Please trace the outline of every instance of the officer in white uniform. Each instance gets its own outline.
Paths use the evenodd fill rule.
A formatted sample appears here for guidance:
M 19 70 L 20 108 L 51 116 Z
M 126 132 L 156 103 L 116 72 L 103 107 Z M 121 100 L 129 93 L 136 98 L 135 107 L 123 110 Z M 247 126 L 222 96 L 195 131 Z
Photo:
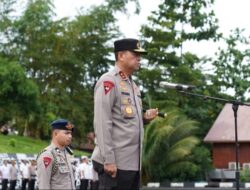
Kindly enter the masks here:
M 52 129 L 52 141 L 51 145 L 46 148 L 38 155 L 37 160 L 37 166 L 38 188 L 41 189 L 75 189 L 74 177 L 73 170 L 71 163 L 71 152 L 67 146 L 70 145 L 72 138 L 72 133 L 74 126 L 68 121 L 64 119 L 58 119 L 51 123 Z
M 0 168 L 0 179 L 3 179 L 1 180 L 2 182 L 2 190 L 7 190 L 8 186 L 8 182 L 10 177 L 10 165 L 9 167 L 8 162 L 9 161 L 5 160 L 4 159 L 3 164 Z

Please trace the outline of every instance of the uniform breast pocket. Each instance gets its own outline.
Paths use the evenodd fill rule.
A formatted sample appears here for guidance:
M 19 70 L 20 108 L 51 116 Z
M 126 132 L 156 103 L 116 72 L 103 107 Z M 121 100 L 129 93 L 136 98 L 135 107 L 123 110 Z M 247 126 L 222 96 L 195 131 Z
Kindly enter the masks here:
M 121 98 L 121 113 L 123 117 L 123 118 L 128 119 L 133 119 L 135 117 L 136 113 L 136 111 L 135 106 L 133 101 L 129 95 L 122 95 Z
M 67 163 L 59 163 L 58 170 L 59 168 L 60 173 L 65 174 L 69 173 L 69 169 L 67 165 L 65 164 Z

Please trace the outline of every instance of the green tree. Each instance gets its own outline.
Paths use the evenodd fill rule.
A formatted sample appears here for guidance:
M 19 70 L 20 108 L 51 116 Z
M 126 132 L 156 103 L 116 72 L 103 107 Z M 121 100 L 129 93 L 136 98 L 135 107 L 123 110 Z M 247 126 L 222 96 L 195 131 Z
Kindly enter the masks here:
M 10 46 L 10 44 L 9 43 L 13 36 L 11 31 L 14 19 L 12 15 L 10 14 L 14 12 L 14 10 L 13 6 L 15 5 L 16 1 L 17 0 L 0 0 L 0 52 L 2 55 L 3 56 L 9 52 L 8 46 Z
M 183 53 L 183 43 L 193 40 L 197 40 L 197 41 L 214 39 L 215 40 L 219 37 L 216 32 L 218 28 L 217 20 L 212 9 L 213 0 L 196 0 L 192 1 L 188 0 L 165 0 L 159 6 L 159 11 L 155 11 L 152 16 L 149 17 L 149 24 L 142 27 L 141 31 L 145 39 L 145 47 L 149 52 L 147 69 L 143 70 L 142 75 L 147 72 L 149 73 L 153 72 L 155 74 L 151 76 L 150 81 L 144 83 L 145 88 L 150 91 L 150 94 L 154 94 L 155 88 L 161 80 L 166 80 L 176 82 L 180 82 L 190 83 L 195 85 L 203 83 L 202 76 L 200 73 L 199 67 L 200 59 L 195 55 L 189 52 Z M 143 76 L 139 75 L 143 80 Z
M 94 6 L 87 10 L 83 10 L 73 19 L 64 18 L 57 20 L 55 18 L 54 8 L 52 0 L 35 0 L 31 1 L 27 1 L 27 7 L 19 17 L 11 21 L 9 28 L 11 39 L 5 36 L 4 30 L 0 31 L 8 43 L 0 45 L 1 53 L 14 60 L 18 61 L 25 70 L 27 76 L 31 79 L 38 85 L 40 94 L 39 98 L 41 111 L 40 115 L 30 115 L 26 120 L 22 120 L 23 125 L 28 126 L 27 128 L 31 128 L 36 125 L 36 131 L 32 131 L 32 135 L 39 136 L 43 138 L 47 138 L 50 131 L 49 123 L 54 119 L 60 117 L 66 118 L 74 122 L 76 126 L 75 135 L 82 142 L 86 133 L 93 130 L 92 124 L 93 112 L 93 88 L 98 78 L 112 66 L 112 62 L 110 59 L 110 54 L 112 50 L 110 42 L 120 34 L 117 27 L 115 13 L 119 11 L 126 12 L 126 4 L 129 2 L 135 2 L 138 7 L 137 0 L 117 1 L 105 1 L 105 3 L 99 6 Z
M 249 43 L 249 39 L 243 35 L 244 30 L 239 30 L 241 29 L 237 28 L 233 30 L 228 38 L 224 38 L 227 46 L 225 49 L 220 49 L 217 53 L 217 57 L 213 60 L 213 64 L 215 68 L 214 78 L 213 80 L 213 84 L 220 87 L 220 91 L 225 93 L 227 90 L 231 90 L 235 93 L 234 97 L 241 101 L 246 101 L 246 93 L 249 92 L 250 74 L 249 62 L 250 58 L 250 49 L 246 47 Z
M 148 94 L 153 98 L 152 107 L 157 107 L 161 110 L 170 110 L 178 108 L 189 118 L 199 122 L 198 126 L 200 129 L 197 134 L 198 139 L 203 139 L 209 128 L 210 128 L 220 109 L 224 105 L 211 101 L 205 101 L 199 98 L 185 95 L 174 90 L 166 90 L 159 87 L 159 81 L 165 81 L 178 83 L 191 84 L 196 86 L 195 93 L 213 96 L 219 95 L 218 87 L 213 87 L 208 84 L 211 82 L 211 76 L 204 74 L 203 65 L 208 63 L 209 59 L 198 56 L 184 48 L 190 41 L 217 40 L 222 36 L 217 33 L 218 23 L 213 10 L 213 6 L 214 0 L 164 0 L 159 6 L 159 10 L 155 11 L 148 19 L 149 23 L 141 28 L 144 43 L 143 45 L 148 51 L 147 61 L 142 66 L 141 72 L 137 74 L 139 82 L 143 87 L 144 94 Z M 190 162 L 196 167 L 189 167 L 190 175 L 185 175 L 178 174 L 173 170 L 158 170 L 166 173 L 161 175 L 166 177 L 173 176 L 168 179 L 177 179 L 181 177 L 186 180 L 195 178 L 195 173 L 197 176 L 196 180 L 201 178 L 209 167 L 209 160 L 203 165 L 199 160 L 191 159 Z M 205 156 L 209 151 L 205 148 L 193 150 L 192 154 L 196 152 L 202 152 Z M 145 161 L 145 167 L 149 167 Z M 155 157 L 159 156 L 155 153 Z M 183 167 L 185 172 L 186 167 Z M 189 158 L 193 156 L 191 154 Z M 176 172 L 178 167 L 176 166 Z M 163 159 L 168 159 L 164 157 Z
M 38 88 L 36 84 L 31 80 L 27 78 L 23 69 L 20 65 L 15 62 L 12 62 L 4 58 L 0 58 L 0 89 L 1 87 L 0 96 L 0 110 L 1 116 L 0 120 L 2 124 L 10 120 L 15 119 L 17 123 L 15 124 L 19 125 L 19 118 L 26 118 L 33 114 L 38 114 L 40 111 L 39 107 L 38 92 Z M 24 130 L 23 128 L 19 130 Z
M 188 119 L 183 115 L 175 111 L 176 112 L 169 113 L 167 119 L 159 119 L 153 122 L 146 127 L 145 134 L 145 138 L 143 150 L 142 165 L 142 172 L 144 183 L 150 181 L 159 181 L 161 182 L 166 179 L 175 181 L 182 180 L 186 180 L 195 177 L 196 173 L 198 170 L 198 166 L 193 163 L 193 159 L 191 159 L 192 152 L 194 148 L 198 145 L 199 139 L 195 135 L 198 129 L 197 126 L 198 123 L 192 120 Z
M 143 67 L 138 75 L 139 81 L 142 85 L 145 93 L 149 94 L 154 99 L 159 101 L 159 108 L 174 107 L 178 107 L 184 110 L 187 115 L 192 118 L 206 124 L 204 132 L 201 132 L 204 134 L 211 125 L 211 119 L 211 115 L 216 115 L 217 111 L 214 105 L 210 105 L 203 101 L 196 98 L 186 97 L 179 93 L 170 90 L 166 91 L 161 89 L 159 86 L 159 81 L 166 81 L 179 83 L 190 84 L 197 86 L 196 92 L 201 94 L 210 95 L 210 89 L 207 88 L 208 84 L 207 75 L 204 74 L 202 65 L 206 64 L 208 60 L 204 58 L 200 58 L 193 53 L 183 50 L 183 44 L 191 41 L 216 40 L 222 35 L 217 34 L 218 24 L 212 9 L 213 0 L 196 0 L 192 1 L 186 0 L 168 0 L 159 5 L 159 10 L 154 12 L 149 18 L 149 24 L 142 27 L 141 31 L 145 39 L 145 47 L 149 52 L 147 59 L 148 61 Z M 204 117 L 205 114 L 209 117 Z

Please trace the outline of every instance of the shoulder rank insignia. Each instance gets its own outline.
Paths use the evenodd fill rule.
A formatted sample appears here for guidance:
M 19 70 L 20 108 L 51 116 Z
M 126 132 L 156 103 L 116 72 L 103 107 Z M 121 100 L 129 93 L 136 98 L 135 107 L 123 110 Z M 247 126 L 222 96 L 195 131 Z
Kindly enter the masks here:
M 110 90 L 114 87 L 114 83 L 110 81 L 104 81 L 103 86 L 104 84 L 104 87 L 105 95 L 110 92 Z
M 119 74 L 122 79 L 122 80 L 126 80 L 127 78 L 124 72 L 120 71 Z

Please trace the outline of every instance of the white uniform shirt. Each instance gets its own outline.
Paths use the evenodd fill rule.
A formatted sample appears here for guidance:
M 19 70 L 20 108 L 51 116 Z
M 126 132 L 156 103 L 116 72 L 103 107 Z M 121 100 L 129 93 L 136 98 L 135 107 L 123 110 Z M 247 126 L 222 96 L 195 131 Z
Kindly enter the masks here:
M 79 171 L 78 169 L 79 173 L 80 179 L 89 179 L 87 178 L 88 176 L 88 165 L 85 163 L 81 163 L 79 166 Z
M 29 165 L 27 164 L 21 164 L 20 169 L 21 174 L 22 172 L 22 178 L 26 179 L 30 177 L 29 174 Z
M 10 168 L 9 172 L 10 170 L 10 180 L 17 180 L 18 173 L 18 169 L 16 165 L 14 166 L 11 165 Z
M 86 179 L 93 180 L 93 165 L 91 164 L 87 164 L 86 171 L 86 177 L 85 175 Z
M 75 179 L 80 179 L 79 168 L 80 164 L 77 164 L 76 168 L 75 166 Z
M 10 166 L 8 165 L 2 165 L 0 168 L 2 175 L 2 179 L 9 179 L 10 177 Z

